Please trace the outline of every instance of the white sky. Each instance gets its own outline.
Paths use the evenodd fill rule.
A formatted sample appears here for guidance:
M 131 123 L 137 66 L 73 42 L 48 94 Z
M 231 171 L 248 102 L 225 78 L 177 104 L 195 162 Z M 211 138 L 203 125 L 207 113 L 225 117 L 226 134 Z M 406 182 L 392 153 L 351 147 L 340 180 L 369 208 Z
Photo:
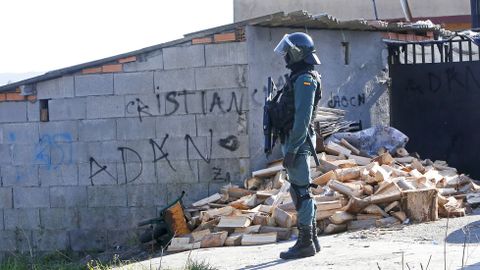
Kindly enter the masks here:
M 0 73 L 43 72 L 74 65 L 139 49 L 179 38 L 188 33 L 226 24 L 233 22 L 233 0 L 137 0 L 133 1 L 121 0 L 78 0 L 74 1 L 64 0 L 0 0 Z

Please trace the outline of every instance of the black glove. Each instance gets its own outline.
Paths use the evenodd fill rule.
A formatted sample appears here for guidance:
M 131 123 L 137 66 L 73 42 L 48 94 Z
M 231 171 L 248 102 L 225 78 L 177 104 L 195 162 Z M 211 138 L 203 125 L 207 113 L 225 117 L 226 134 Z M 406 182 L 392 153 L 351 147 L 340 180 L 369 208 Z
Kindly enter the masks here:
M 285 156 L 283 160 L 283 164 L 282 165 L 286 168 L 290 168 L 294 166 L 294 164 L 296 157 L 296 155 L 297 154 L 288 152 Z

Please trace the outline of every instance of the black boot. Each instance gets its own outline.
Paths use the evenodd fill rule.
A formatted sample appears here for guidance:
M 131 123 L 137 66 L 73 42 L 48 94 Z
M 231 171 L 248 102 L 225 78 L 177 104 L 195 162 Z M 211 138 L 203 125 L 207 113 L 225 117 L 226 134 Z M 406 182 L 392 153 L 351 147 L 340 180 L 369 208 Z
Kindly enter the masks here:
M 286 252 L 280 252 L 280 258 L 285 259 L 294 259 L 307 257 L 314 256 L 316 252 L 315 247 L 312 240 L 312 225 L 304 225 L 298 227 L 299 233 L 298 239 L 296 244 Z
M 317 229 L 316 225 L 317 225 L 315 218 L 312 222 L 312 241 L 315 247 L 315 249 L 317 253 L 320 252 L 321 248 L 317 235 Z

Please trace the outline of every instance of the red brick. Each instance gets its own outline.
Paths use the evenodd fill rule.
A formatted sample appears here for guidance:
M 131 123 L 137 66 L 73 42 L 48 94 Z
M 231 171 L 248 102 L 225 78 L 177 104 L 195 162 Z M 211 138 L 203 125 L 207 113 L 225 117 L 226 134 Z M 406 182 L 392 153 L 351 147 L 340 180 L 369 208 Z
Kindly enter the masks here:
M 123 65 L 121 64 L 113 64 L 109 65 L 106 65 L 102 66 L 102 72 L 107 73 L 118 72 L 122 72 L 123 70 Z
M 28 97 L 27 95 L 27 100 L 30 101 L 35 102 L 37 100 L 37 96 L 35 95 L 29 95 Z
M 124 58 L 118 60 L 118 63 L 122 63 L 120 64 L 124 63 L 135 62 L 137 60 L 136 56 L 132 56 Z
M 206 37 L 202 38 L 198 38 L 192 39 L 192 44 L 205 44 L 212 43 L 212 38 L 210 37 Z
M 236 34 L 233 32 L 229 33 L 217 34 L 214 35 L 214 42 L 218 43 L 219 42 L 225 42 L 236 41 Z
M 100 67 L 93 67 L 95 68 L 90 68 L 84 69 L 82 70 L 82 74 L 89 74 L 100 73 L 102 72 L 102 68 Z
M 0 102 L 3 101 L 7 100 L 6 99 L 6 94 L 0 94 Z
M 11 101 L 23 101 L 25 98 L 25 96 L 23 96 L 18 93 L 6 93 L 6 100 Z

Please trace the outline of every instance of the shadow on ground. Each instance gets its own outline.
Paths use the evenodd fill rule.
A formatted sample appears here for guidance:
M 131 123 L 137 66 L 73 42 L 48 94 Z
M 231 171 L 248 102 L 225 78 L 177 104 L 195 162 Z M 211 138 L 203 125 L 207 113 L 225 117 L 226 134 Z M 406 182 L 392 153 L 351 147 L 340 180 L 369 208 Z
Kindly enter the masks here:
M 464 268 L 459 268 L 459 270 L 461 269 L 462 270 L 479 270 L 480 268 L 480 262 L 479 262 L 477 263 L 476 263 L 472 265 L 468 265 L 463 267 Z
M 469 244 L 476 243 L 480 243 L 480 220 L 468 224 L 457 230 L 449 234 L 446 240 L 448 242 L 446 243 L 458 244 L 462 244 L 464 243 Z
M 280 264 L 286 263 L 288 261 L 281 259 L 278 259 L 259 264 L 253 265 L 248 265 L 242 268 L 238 269 L 239 270 L 256 270 L 268 268 L 273 267 Z

